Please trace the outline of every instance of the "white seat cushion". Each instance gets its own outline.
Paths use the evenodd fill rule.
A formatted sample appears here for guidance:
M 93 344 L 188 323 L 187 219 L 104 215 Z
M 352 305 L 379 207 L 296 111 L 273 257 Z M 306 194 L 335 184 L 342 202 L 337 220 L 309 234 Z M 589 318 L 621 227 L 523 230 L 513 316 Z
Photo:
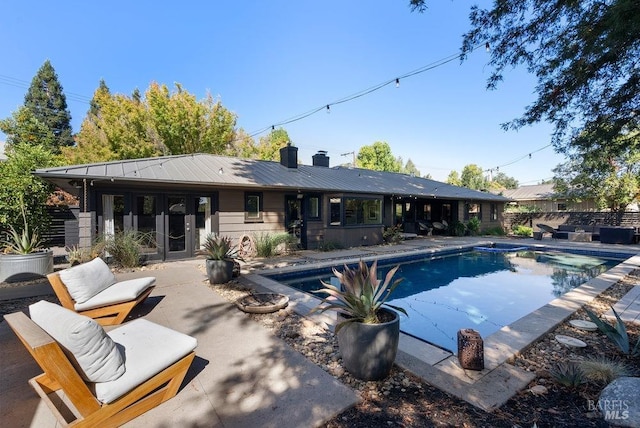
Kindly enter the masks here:
M 95 396 L 101 403 L 110 403 L 157 374 L 195 349 L 197 345 L 197 340 L 187 335 L 143 319 L 137 319 L 108 332 L 108 334 L 124 353 L 126 370 L 124 375 L 113 381 L 97 383 L 93 385 Z
M 130 301 L 135 299 L 143 292 L 154 284 L 156 279 L 155 277 L 144 277 L 135 279 L 118 282 L 110 286 L 82 303 L 75 302 L 74 308 L 79 311 Z
M 86 381 L 95 382 L 102 382 L 113 381 L 125 373 L 124 359 L 113 340 L 107 335 L 102 327 L 95 320 L 47 301 L 40 301 L 29 306 L 30 318 L 50 335 L 55 340 L 59 343 L 80 374 Z
M 89 262 L 63 270 L 59 272 L 60 278 L 65 285 L 69 293 L 76 303 L 83 303 L 103 290 L 116 283 L 116 278 L 106 263 L 102 259 L 98 257 Z

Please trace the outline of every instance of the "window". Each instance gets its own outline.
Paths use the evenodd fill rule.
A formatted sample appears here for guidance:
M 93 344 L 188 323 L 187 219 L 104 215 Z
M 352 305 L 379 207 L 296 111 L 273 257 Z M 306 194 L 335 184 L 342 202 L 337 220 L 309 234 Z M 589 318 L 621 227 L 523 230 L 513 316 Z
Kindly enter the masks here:
M 308 199 L 308 205 L 307 218 L 312 220 L 315 219 L 320 219 L 320 197 L 317 195 L 311 195 Z
M 465 220 L 468 220 L 473 217 L 477 217 L 480 221 L 482 217 L 481 214 L 481 208 L 480 204 L 474 203 L 468 203 L 464 205 L 466 206 L 465 214 Z
M 491 203 L 490 208 L 491 212 L 490 213 L 490 221 L 497 221 L 498 219 L 498 215 L 497 204 L 493 203 Z
M 431 204 L 424 204 L 423 207 L 422 218 L 420 219 L 425 220 L 430 220 L 432 219 L 431 210 Z
M 330 198 L 330 225 L 341 225 L 341 198 Z
M 558 211 L 566 211 L 567 209 L 567 205 L 564 203 L 558 203 Z
M 350 226 L 357 225 L 382 224 L 382 201 L 378 199 L 348 198 L 345 198 L 344 202 L 345 210 L 344 215 L 345 217 L 344 224 Z
M 246 192 L 245 195 L 245 222 L 263 222 L 263 200 L 262 193 Z

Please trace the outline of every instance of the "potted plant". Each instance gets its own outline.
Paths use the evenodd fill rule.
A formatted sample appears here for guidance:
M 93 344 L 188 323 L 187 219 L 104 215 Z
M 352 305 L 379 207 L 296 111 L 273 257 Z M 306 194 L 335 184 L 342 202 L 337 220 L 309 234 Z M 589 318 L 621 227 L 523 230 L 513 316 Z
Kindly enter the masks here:
M 236 259 L 240 259 L 237 247 L 233 245 L 230 237 L 218 235 L 214 233 L 209 233 L 204 240 L 203 247 L 199 253 L 205 255 L 206 259 L 206 271 L 210 284 L 223 284 L 229 282 L 233 276 L 233 272 Z
M 49 249 L 45 249 L 41 248 L 43 242 L 38 233 L 30 228 L 26 215 L 24 205 L 21 205 L 21 212 L 24 224 L 21 231 L 17 230 L 13 225 L 9 225 L 8 238 L 2 242 L 4 248 L 0 257 L 0 281 L 4 281 L 10 278 L 17 280 L 31 279 L 34 275 L 43 276 L 53 272 L 53 252 Z
M 385 378 L 390 372 L 396 356 L 399 339 L 399 316 L 396 310 L 406 315 L 406 311 L 402 308 L 385 303 L 402 279 L 392 280 L 399 266 L 392 268 L 383 281 L 377 277 L 377 260 L 369 266 L 361 260 L 356 268 L 352 269 L 345 265 L 343 272 L 333 269 L 334 274 L 340 282 L 340 288 L 322 281 L 323 288 L 314 292 L 328 294 L 312 312 L 331 310 L 338 312 L 338 322 L 335 329 L 344 367 L 357 378 L 365 380 L 377 380 Z

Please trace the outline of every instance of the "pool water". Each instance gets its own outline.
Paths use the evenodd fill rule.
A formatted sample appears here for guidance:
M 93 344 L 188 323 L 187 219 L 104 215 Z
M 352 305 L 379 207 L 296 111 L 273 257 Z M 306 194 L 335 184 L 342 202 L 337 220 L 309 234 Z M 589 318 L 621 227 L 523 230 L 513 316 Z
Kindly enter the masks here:
M 432 258 L 424 258 L 402 263 L 394 278 L 404 278 L 388 303 L 405 308 L 409 316 L 401 315 L 401 330 L 405 333 L 455 353 L 457 348 L 457 331 L 463 328 L 476 329 L 483 338 L 489 335 L 618 264 L 620 261 L 600 257 L 556 252 L 545 252 L 521 250 L 507 252 L 473 251 Z M 304 277 L 276 276 L 271 278 L 297 289 L 307 292 L 321 288 L 321 280 L 336 285 L 340 284 L 330 270 Z M 379 277 L 383 275 L 397 263 L 379 266 Z

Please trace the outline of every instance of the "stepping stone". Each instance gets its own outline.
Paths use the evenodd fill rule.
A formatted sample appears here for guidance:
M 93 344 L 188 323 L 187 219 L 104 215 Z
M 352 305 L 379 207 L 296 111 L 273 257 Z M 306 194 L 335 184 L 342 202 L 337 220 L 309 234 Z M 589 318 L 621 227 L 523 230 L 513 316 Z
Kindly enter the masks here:
M 580 330 L 589 331 L 596 331 L 598 328 L 596 324 L 590 321 L 589 321 L 577 319 L 573 320 L 570 320 L 569 323 L 574 327 Z
M 572 347 L 587 347 L 586 343 L 576 338 L 564 335 L 556 335 L 555 337 L 557 341 L 564 345 Z

